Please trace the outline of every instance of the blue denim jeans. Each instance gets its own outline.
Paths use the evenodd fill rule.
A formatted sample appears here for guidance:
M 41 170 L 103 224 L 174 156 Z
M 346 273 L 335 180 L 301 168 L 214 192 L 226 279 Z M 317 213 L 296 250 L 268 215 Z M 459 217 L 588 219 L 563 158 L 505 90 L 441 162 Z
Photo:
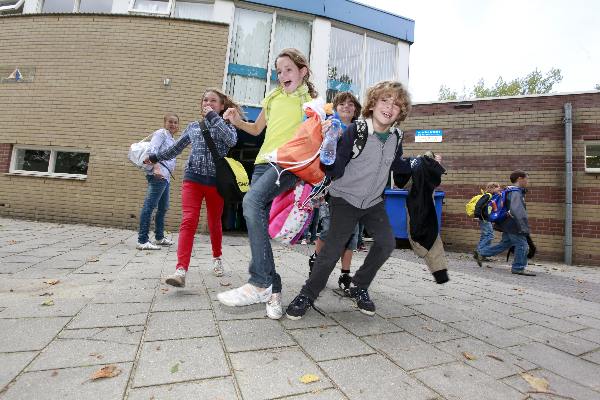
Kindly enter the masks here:
M 526 235 L 522 234 L 514 234 L 503 232 L 501 241 L 495 245 L 489 245 L 484 247 L 479 250 L 480 255 L 485 257 L 494 256 L 507 250 L 513 246 L 515 247 L 514 256 L 512 267 L 513 271 L 523 271 L 527 265 L 527 256 L 529 248 L 527 242 Z
M 164 238 L 164 219 L 169 206 L 169 192 L 170 184 L 168 180 L 163 178 L 157 178 L 152 175 L 146 175 L 148 186 L 146 195 L 140 218 L 140 223 L 138 235 L 138 243 L 145 243 L 149 241 L 149 231 L 152 213 L 155 208 L 157 209 L 155 217 L 155 239 L 160 240 Z
M 480 240 L 476 250 L 480 251 L 484 248 L 490 246 L 494 239 L 494 232 L 493 228 L 492 223 L 488 222 L 484 220 L 479 220 L 480 230 Z
M 272 293 L 280 293 L 282 286 L 280 276 L 276 273 L 268 229 L 269 214 L 272 201 L 278 195 L 294 187 L 298 180 L 296 176 L 286 171 L 280 176 L 280 185 L 276 186 L 277 172 L 270 164 L 259 164 L 254 167 L 250 189 L 243 198 L 243 214 L 246 222 L 251 253 L 251 258 L 249 268 L 250 277 L 248 282 L 257 287 L 266 288 L 272 285 Z

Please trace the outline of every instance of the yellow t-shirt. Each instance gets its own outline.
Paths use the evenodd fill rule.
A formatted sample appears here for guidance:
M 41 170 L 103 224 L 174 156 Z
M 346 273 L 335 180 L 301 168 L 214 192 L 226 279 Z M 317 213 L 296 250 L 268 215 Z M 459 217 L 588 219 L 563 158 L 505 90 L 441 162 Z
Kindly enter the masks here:
M 266 96 L 262 103 L 263 109 L 267 125 L 264 142 L 255 160 L 255 164 L 262 164 L 267 162 L 263 157 L 263 155 L 270 153 L 280 147 L 292 138 L 303 119 L 303 115 L 302 104 L 311 100 L 306 84 L 303 84 L 290 94 L 288 94 L 279 87 L 275 89 Z

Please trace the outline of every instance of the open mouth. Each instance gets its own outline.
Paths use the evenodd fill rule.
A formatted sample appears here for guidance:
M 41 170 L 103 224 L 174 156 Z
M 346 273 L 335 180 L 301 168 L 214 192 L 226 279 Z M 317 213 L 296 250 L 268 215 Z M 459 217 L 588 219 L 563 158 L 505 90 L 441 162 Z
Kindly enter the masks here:
M 291 86 L 292 82 L 291 80 L 288 80 L 283 82 L 283 86 L 287 88 L 287 87 Z
M 385 118 L 389 119 L 393 116 L 391 114 L 386 112 L 382 112 L 382 114 Z

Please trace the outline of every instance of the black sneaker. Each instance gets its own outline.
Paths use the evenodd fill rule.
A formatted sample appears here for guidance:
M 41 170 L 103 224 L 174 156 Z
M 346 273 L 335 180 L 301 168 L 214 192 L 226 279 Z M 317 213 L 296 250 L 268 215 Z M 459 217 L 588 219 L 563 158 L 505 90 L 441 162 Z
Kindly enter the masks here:
M 483 258 L 480 253 L 476 250 L 473 252 L 473 256 L 477 263 L 479 267 L 482 267 Z
M 375 305 L 370 298 L 367 289 L 359 288 L 352 286 L 349 290 L 349 294 L 355 301 L 358 307 L 361 312 L 367 315 L 375 315 Z
M 312 307 L 313 303 L 309 298 L 301 294 L 294 298 L 287 308 L 286 313 L 287 318 L 293 320 L 298 320 L 302 318 L 308 310 Z
M 312 272 L 316 259 L 317 255 L 315 251 L 309 258 L 308 265 L 309 263 L 309 277 L 312 273 Z
M 349 290 L 351 282 L 351 276 L 347 273 L 343 273 L 339 276 L 338 283 L 338 284 L 341 290 L 345 292 Z

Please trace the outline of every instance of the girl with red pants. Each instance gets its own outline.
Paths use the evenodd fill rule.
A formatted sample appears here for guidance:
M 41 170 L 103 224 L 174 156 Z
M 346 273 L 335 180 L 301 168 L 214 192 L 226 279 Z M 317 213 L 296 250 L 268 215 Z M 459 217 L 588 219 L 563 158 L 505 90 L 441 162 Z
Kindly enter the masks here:
M 149 162 L 155 163 L 165 159 L 170 159 L 179 154 L 191 143 L 192 147 L 188 161 L 186 165 L 182 188 L 182 219 L 179 236 L 177 253 L 178 259 L 175 273 L 168 276 L 165 282 L 170 285 L 178 287 L 184 287 L 186 273 L 189 267 L 194 238 L 199 220 L 202 201 L 206 200 L 208 223 L 213 256 L 213 271 L 216 276 L 222 276 L 224 272 L 222 260 L 222 232 L 221 219 L 224 202 L 216 188 L 216 171 L 212 155 L 203 137 L 202 130 L 207 128 L 220 156 L 225 156 L 228 152 L 237 142 L 236 128 L 222 117 L 224 110 L 233 107 L 241 111 L 240 107 L 228 96 L 218 89 L 211 88 L 205 91 L 202 97 L 201 108 L 202 120 L 191 122 L 177 142 L 172 146 L 158 153 L 149 155 Z

